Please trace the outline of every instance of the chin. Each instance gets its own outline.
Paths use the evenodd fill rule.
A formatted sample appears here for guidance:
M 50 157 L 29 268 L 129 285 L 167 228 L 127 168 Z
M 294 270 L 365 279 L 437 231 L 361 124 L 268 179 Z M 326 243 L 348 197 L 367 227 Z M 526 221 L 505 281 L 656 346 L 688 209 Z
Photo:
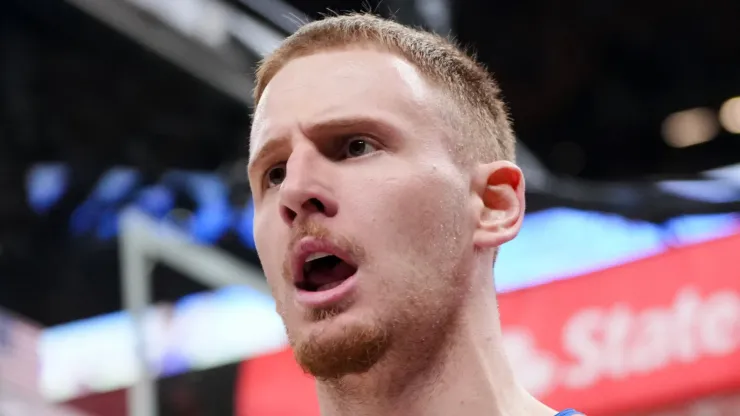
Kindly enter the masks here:
M 351 337 L 353 333 L 360 331 L 365 331 L 379 324 L 370 316 L 367 311 L 358 311 L 357 308 L 333 308 L 331 309 L 313 310 L 307 311 L 304 317 L 298 324 L 294 326 L 295 331 L 289 331 L 296 334 L 296 341 L 304 340 L 312 342 L 325 342 L 325 340 L 337 340 L 346 337 Z
M 390 343 L 390 334 L 387 327 L 368 313 L 357 310 L 345 310 L 338 314 L 327 317 L 319 321 L 305 322 L 300 330 L 293 332 L 290 341 L 297 361 L 306 372 L 320 378 L 336 378 L 349 374 L 355 374 L 367 371 L 384 355 Z

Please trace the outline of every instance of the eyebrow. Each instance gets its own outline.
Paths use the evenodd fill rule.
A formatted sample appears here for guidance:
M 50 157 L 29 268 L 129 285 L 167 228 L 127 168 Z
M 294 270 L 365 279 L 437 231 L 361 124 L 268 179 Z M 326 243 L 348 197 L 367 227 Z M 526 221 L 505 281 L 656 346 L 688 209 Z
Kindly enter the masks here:
M 398 135 L 398 129 L 388 122 L 373 117 L 363 116 L 351 116 L 353 117 L 334 118 L 311 123 L 301 126 L 303 133 L 312 141 L 322 137 L 335 136 L 344 134 L 359 133 L 373 134 L 392 137 Z M 251 172 L 262 164 L 264 160 L 269 159 L 270 155 L 279 151 L 286 147 L 289 141 L 288 137 L 283 136 L 268 140 L 250 159 L 248 165 L 248 171 Z
M 304 133 L 310 138 L 350 133 L 369 133 L 383 135 L 396 135 L 396 128 L 387 122 L 374 117 L 364 116 L 356 116 L 354 117 L 336 118 L 318 122 L 303 126 Z
M 289 138 L 285 137 L 280 137 L 282 138 L 271 139 L 266 142 L 259 150 L 256 154 L 250 151 L 250 157 L 248 163 L 248 172 L 251 172 L 262 164 L 265 160 L 269 159 L 270 155 L 279 151 L 288 145 Z

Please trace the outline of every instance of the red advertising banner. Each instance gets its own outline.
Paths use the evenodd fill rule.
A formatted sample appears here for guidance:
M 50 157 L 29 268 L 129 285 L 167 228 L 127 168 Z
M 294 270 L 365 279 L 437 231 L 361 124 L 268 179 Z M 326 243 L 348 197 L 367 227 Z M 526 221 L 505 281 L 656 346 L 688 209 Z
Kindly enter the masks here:
M 709 397 L 698 400 L 692 402 L 684 403 L 668 408 L 655 411 L 639 413 L 640 414 L 630 413 L 630 416 L 735 416 L 740 415 L 740 394 L 735 395 L 717 396 Z
M 596 415 L 619 414 L 685 400 L 740 387 L 740 235 L 700 244 L 678 248 L 659 255 L 587 275 L 500 296 L 500 307 L 508 351 L 520 379 L 531 392 L 553 407 L 579 406 L 579 410 Z
M 290 350 L 284 350 L 277 353 L 264 356 L 244 362 L 241 366 L 237 382 L 236 403 L 236 416 L 320 416 L 318 403 L 313 379 L 304 373 L 296 363 Z
M 506 348 L 518 378 L 528 390 L 554 408 L 576 407 L 586 413 L 599 416 L 636 414 L 658 408 L 666 408 L 703 397 L 740 389 L 740 234 L 700 244 L 677 248 L 652 257 L 578 277 L 501 295 L 499 299 Z M 301 373 L 293 361 L 290 352 L 285 352 L 250 360 L 243 364 L 237 395 L 239 416 L 318 416 L 318 407 L 311 379 Z M 675 416 L 694 416 L 694 413 L 679 413 Z

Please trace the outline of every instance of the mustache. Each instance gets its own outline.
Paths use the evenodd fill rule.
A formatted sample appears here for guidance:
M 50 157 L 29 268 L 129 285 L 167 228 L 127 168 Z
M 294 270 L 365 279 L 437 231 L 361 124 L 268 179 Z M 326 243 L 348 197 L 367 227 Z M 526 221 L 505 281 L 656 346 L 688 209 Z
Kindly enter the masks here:
M 352 260 L 358 265 L 366 259 L 366 254 L 362 246 L 351 238 L 333 233 L 326 227 L 313 221 L 309 221 L 294 225 L 292 234 L 286 251 L 286 255 L 283 265 L 283 273 L 286 278 L 292 277 L 292 273 L 291 262 L 293 249 L 298 242 L 306 237 L 310 237 L 326 241 L 337 247 L 341 250 L 349 254 Z

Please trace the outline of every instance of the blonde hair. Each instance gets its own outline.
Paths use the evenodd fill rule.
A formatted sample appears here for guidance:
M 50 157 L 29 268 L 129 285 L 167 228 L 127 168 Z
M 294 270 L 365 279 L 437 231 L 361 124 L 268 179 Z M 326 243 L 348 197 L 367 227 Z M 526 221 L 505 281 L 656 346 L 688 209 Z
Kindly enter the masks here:
M 483 66 L 449 40 L 438 35 L 404 26 L 396 22 L 368 14 L 350 14 L 329 17 L 306 24 L 289 37 L 269 56 L 260 63 L 257 70 L 254 94 L 255 108 L 271 79 L 291 60 L 321 51 L 368 45 L 383 48 L 405 59 L 417 68 L 425 78 L 448 94 L 456 105 L 458 125 L 454 127 L 472 139 L 473 143 L 457 140 L 452 151 L 465 162 L 487 162 L 495 160 L 515 160 L 515 138 L 499 86 Z

